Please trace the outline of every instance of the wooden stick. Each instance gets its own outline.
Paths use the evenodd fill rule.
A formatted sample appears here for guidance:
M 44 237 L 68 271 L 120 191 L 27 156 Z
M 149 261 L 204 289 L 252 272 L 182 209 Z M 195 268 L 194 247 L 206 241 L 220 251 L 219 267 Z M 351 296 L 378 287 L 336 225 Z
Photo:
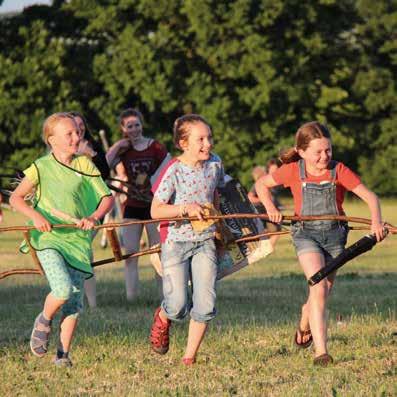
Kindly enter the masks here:
M 28 269 L 16 269 L 5 271 L 0 273 L 0 280 L 7 277 L 12 275 L 16 275 L 21 274 L 19 275 L 28 274 L 37 274 L 42 275 L 42 274 L 38 269 L 30 268 Z
M 0 279 L 16 274 L 44 274 L 36 253 L 30 243 L 29 235 L 29 231 L 36 228 L 33 226 L 14 226 L 10 227 L 1 227 L 0 232 L 19 231 L 23 232 L 26 240 L 31 249 L 33 259 L 39 269 L 16 269 L 0 273 Z M 317 216 L 304 216 L 302 217 L 285 215 L 282 220 L 297 221 L 328 220 L 336 220 L 348 222 L 362 223 L 366 226 L 349 227 L 350 230 L 370 230 L 371 220 L 366 218 L 352 217 L 331 215 Z M 169 218 L 145 220 L 140 220 L 116 223 L 109 223 L 95 226 L 96 229 L 121 227 L 136 224 L 146 224 L 164 221 L 199 220 L 195 217 Z M 115 257 L 94 262 L 92 265 L 94 267 L 109 263 L 113 263 L 120 260 L 160 252 L 160 247 L 123 255 L 115 254 Z M 207 216 L 208 219 L 248 218 L 256 218 L 268 220 L 268 215 L 264 214 L 232 214 L 228 215 Z M 290 234 L 290 231 L 280 231 L 278 232 L 267 232 L 256 235 L 243 237 L 234 241 L 236 243 L 246 241 L 253 241 L 265 236 Z M 384 223 L 390 234 L 397 234 L 397 228 L 389 223 Z M 77 228 L 77 226 L 68 224 L 64 225 L 60 224 L 58 225 L 53 225 L 53 228 Z
M 30 241 L 30 232 L 28 231 L 24 231 L 23 234 L 28 245 L 30 249 L 31 255 L 36 266 L 40 274 L 43 275 L 44 273 L 44 272 L 39 259 L 37 255 L 36 251 L 33 247 Z
M 122 259 L 122 253 L 121 249 L 115 228 L 107 228 L 106 231 L 107 237 L 114 255 L 116 261 L 121 261 Z
M 339 215 L 306 216 L 293 216 L 285 215 L 282 220 L 297 221 L 330 220 L 335 220 L 347 222 L 359 223 L 369 225 L 372 223 L 370 219 L 357 217 L 351 217 Z M 173 218 L 164 218 L 144 220 L 133 220 L 125 222 L 109 223 L 95 226 L 94 229 L 99 229 L 113 227 L 123 227 L 131 225 L 140 224 L 144 225 L 153 223 L 164 222 L 173 222 L 185 220 L 193 221 L 196 220 L 200 220 L 196 217 L 177 217 Z M 233 214 L 208 216 L 204 219 L 230 219 L 234 218 L 239 219 L 243 218 L 252 219 L 256 218 L 260 219 L 269 220 L 268 215 L 266 214 L 253 214 L 249 213 L 247 214 Z M 9 227 L 0 227 L 0 232 L 17 231 L 34 230 L 35 226 L 13 226 Z M 52 225 L 53 228 L 77 228 L 77 225 L 65 224 Z M 385 227 L 393 234 L 397 234 L 397 228 L 389 223 L 385 223 Z

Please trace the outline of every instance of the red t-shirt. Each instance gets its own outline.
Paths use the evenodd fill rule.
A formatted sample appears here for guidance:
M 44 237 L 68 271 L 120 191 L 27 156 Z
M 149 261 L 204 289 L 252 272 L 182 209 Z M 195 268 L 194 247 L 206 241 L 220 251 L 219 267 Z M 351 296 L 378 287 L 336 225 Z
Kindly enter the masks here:
M 295 214 L 299 216 L 301 211 L 302 203 L 302 188 L 300 179 L 298 162 L 291 162 L 293 163 L 284 164 L 273 173 L 272 176 L 275 182 L 279 185 L 284 185 L 284 187 L 290 188 L 294 201 L 294 206 Z M 342 163 L 338 162 L 336 169 L 336 199 L 339 216 L 344 214 L 342 206 L 344 199 L 344 195 L 346 190 L 350 191 L 356 188 L 361 182 L 360 178 L 352 171 Z M 332 181 L 330 169 L 324 175 L 318 176 L 311 175 L 306 170 L 306 182 L 315 183 L 319 183 L 325 181 Z
M 165 146 L 156 141 L 152 141 L 146 149 L 139 151 L 132 148 L 121 156 L 121 160 L 126 170 L 128 178 L 128 183 L 132 186 L 128 187 L 128 193 L 129 193 L 126 204 L 126 206 L 143 208 L 150 207 L 153 196 L 151 190 L 150 178 L 156 171 L 168 153 Z

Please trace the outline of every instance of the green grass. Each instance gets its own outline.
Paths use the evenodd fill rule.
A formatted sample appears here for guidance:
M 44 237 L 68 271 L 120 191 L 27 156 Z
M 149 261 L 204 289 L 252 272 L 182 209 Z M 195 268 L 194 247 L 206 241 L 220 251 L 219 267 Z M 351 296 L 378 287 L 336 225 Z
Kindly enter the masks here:
M 313 351 L 298 351 L 293 347 L 292 339 L 301 304 L 305 299 L 307 287 L 297 263 L 289 236 L 281 238 L 272 256 L 221 281 L 218 288 L 218 316 L 213 322 L 200 351 L 197 366 L 185 369 L 180 363 L 186 342 L 187 322 L 172 327 L 170 352 L 162 357 L 150 352 L 148 334 L 154 309 L 158 304 L 158 295 L 152 271 L 146 259 L 141 260 L 141 295 L 135 303 L 127 304 L 125 297 L 122 264 L 105 265 L 97 269 L 99 309 L 85 311 L 77 331 L 72 356 L 74 367 L 70 369 L 55 368 L 51 362 L 56 340 L 52 340 L 50 355 L 39 360 L 30 353 L 28 342 L 34 317 L 40 310 L 48 288 L 44 278 L 36 275 L 10 277 L 0 282 L 0 396 L 38 396 L 45 395 L 68 396 L 117 395 L 143 396 L 147 395 L 178 396 L 192 395 L 241 396 L 397 396 L 397 336 L 393 335 L 397 330 L 396 312 L 397 306 L 397 236 L 389 236 L 386 240 L 369 252 L 347 264 L 341 269 L 329 307 L 330 337 L 329 348 L 337 363 L 330 368 L 319 369 L 312 366 Z M 20 235 L 13 233 L 2 233 L 0 237 L 0 271 L 12 268 L 33 266 L 30 257 L 16 253 Z M 397 225 L 397 201 L 383 200 L 382 205 L 385 219 Z M 348 202 L 345 207 L 349 215 L 369 217 L 365 205 L 357 202 Z M 6 210 L 4 225 L 23 224 L 23 218 Z M 112 256 L 109 252 L 99 249 L 96 242 L 96 259 Z M 351 232 L 349 242 L 357 240 L 365 232 Z

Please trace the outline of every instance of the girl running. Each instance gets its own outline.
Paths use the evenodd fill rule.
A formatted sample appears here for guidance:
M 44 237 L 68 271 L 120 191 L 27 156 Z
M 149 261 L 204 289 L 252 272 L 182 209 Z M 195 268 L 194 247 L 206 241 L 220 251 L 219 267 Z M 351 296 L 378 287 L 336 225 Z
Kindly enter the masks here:
M 43 310 L 36 318 L 30 340 L 30 346 L 34 355 L 42 357 L 47 353 L 52 321 L 57 312 L 62 308 L 62 316 L 60 323 L 59 345 L 55 359 L 55 365 L 66 366 L 72 365 L 69 355 L 71 344 L 83 303 L 83 289 L 84 280 L 92 276 L 91 260 L 91 228 L 112 208 L 113 199 L 98 170 L 86 156 L 76 156 L 80 139 L 78 128 L 72 116 L 67 113 L 56 113 L 47 118 L 43 127 L 43 139 L 50 149 L 50 153 L 40 158 L 24 171 L 25 177 L 12 194 L 10 200 L 12 206 L 30 219 L 36 230 L 32 231 L 30 237 L 30 246 L 35 249 L 52 291 L 46 297 Z M 52 230 L 51 224 L 68 223 L 77 223 L 78 229 L 58 228 Z M 33 208 L 25 202 L 25 197 L 35 191 Z M 25 241 L 21 248 L 22 252 L 29 251 L 29 245 Z
M 351 191 L 367 203 L 371 214 L 372 223 L 371 230 L 376 236 L 378 241 L 384 239 L 384 233 L 379 200 L 360 180 L 358 176 L 342 163 L 331 160 L 332 154 L 331 136 L 327 128 L 314 120 L 300 127 L 296 134 L 295 147 L 286 150 L 280 157 L 283 165 L 273 173 L 265 176 L 256 182 L 256 189 L 260 198 L 266 209 L 271 221 L 280 222 L 283 216 L 271 200 L 271 188 L 280 185 L 290 188 L 294 200 L 295 214 L 299 216 L 318 215 L 345 215 L 342 207 L 345 190 Z M 330 220 L 325 221 L 318 220 L 307 222 L 295 222 L 292 227 L 292 236 L 298 259 L 307 279 L 323 267 L 329 259 L 338 255 L 345 247 L 348 230 L 346 223 Z M 295 342 L 299 347 L 306 348 L 314 341 L 315 351 L 314 364 L 326 366 L 334 361 L 328 353 L 327 344 L 326 303 L 332 288 L 336 272 L 314 286 L 310 287 L 307 302 L 303 305 L 300 322 L 295 334 Z
M 107 154 L 107 159 L 110 167 L 115 168 L 119 178 L 127 183 L 127 199 L 122 217 L 127 220 L 144 220 L 151 219 L 150 208 L 153 196 L 151 190 L 150 178 L 157 170 L 167 155 L 167 150 L 162 144 L 151 138 L 143 136 L 143 116 L 137 109 L 125 109 L 119 117 L 120 127 L 124 138 L 115 143 L 109 150 Z M 137 264 L 139 258 L 130 258 L 125 261 L 125 275 L 127 300 L 132 301 L 137 297 L 138 293 L 139 278 Z M 122 237 L 123 243 L 128 253 L 138 252 L 144 225 L 136 224 L 122 228 Z M 157 224 L 149 224 L 145 226 L 150 246 L 160 243 L 157 228 Z
M 210 320 L 214 319 L 216 312 L 215 308 L 217 267 L 217 257 L 214 240 L 215 225 L 210 222 L 196 232 L 189 221 L 176 222 L 160 224 L 161 248 L 161 260 L 163 275 L 163 289 L 164 299 L 161 305 L 155 312 L 150 338 L 152 349 L 159 354 L 166 354 L 169 348 L 169 329 L 172 321 L 179 321 L 185 318 L 190 309 L 190 323 L 186 350 L 182 360 L 185 365 L 195 364 L 196 355 Z M 211 127 L 202 116 L 189 114 L 176 119 L 174 126 L 174 145 L 183 152 L 180 156 L 170 161 L 159 177 L 153 188 L 154 195 L 151 212 L 153 218 L 185 216 L 196 216 L 202 219 L 206 209 L 217 203 L 216 188 L 224 185 L 224 173 L 222 164 L 219 158 L 211 154 L 213 144 Z M 188 282 L 190 278 L 192 283 L 192 305 L 188 301 Z

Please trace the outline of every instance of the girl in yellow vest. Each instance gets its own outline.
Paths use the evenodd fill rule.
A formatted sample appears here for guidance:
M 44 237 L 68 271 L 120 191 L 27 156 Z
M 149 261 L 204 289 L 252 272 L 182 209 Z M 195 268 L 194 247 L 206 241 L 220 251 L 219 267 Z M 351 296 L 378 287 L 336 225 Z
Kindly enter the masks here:
M 61 366 L 72 366 L 69 351 L 83 303 L 84 280 L 91 277 L 93 273 L 90 262 L 91 254 L 91 237 L 93 226 L 113 207 L 113 199 L 98 170 L 86 156 L 76 156 L 80 138 L 77 126 L 71 115 L 67 113 L 55 113 L 47 118 L 43 127 L 43 139 L 50 149 L 50 153 L 40 158 L 24 171 L 25 177 L 10 197 L 10 203 L 18 211 L 27 216 L 35 227 L 30 236 L 30 244 L 36 251 L 52 291 L 46 297 L 43 310 L 36 318 L 30 340 L 30 346 L 33 354 L 41 358 L 47 353 L 52 321 L 57 312 L 62 308 L 58 349 L 54 363 Z M 52 229 L 52 224 L 75 223 L 78 228 L 60 228 Z M 25 197 L 34 192 L 33 207 L 25 203 Z M 20 250 L 25 253 L 29 250 L 29 245 L 24 241 Z

